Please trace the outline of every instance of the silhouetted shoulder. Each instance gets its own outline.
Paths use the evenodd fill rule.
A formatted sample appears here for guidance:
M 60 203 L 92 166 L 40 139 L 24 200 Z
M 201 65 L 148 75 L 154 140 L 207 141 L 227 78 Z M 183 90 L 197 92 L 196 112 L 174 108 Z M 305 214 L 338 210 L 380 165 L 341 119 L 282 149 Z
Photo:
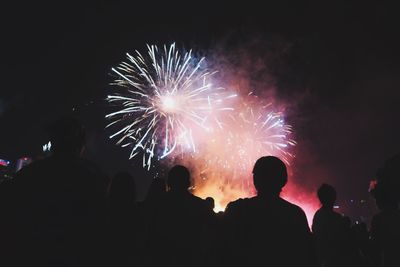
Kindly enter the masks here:
M 310 230 L 308 225 L 307 218 L 305 213 L 300 207 L 281 198 L 279 198 L 278 201 L 280 208 L 281 209 L 282 209 L 281 213 L 287 214 L 288 221 L 289 220 L 293 220 L 297 225 L 302 227 L 308 231 L 309 232 Z
M 53 186 L 64 186 L 67 184 L 71 184 L 78 188 L 85 188 L 91 191 L 96 191 L 105 196 L 109 180 L 108 176 L 95 164 L 87 160 L 79 158 L 59 158 L 51 156 L 34 162 L 20 170 L 16 175 L 14 184 L 17 188 L 21 187 L 24 191 L 39 187 L 51 188 Z M 31 184 L 34 187 L 30 187 Z
M 229 203 L 226 208 L 224 212 L 224 220 L 227 221 L 237 220 L 238 218 L 243 217 L 243 214 L 248 212 L 249 208 L 250 210 L 252 206 L 255 206 L 251 204 L 255 201 L 251 198 L 242 198 L 244 199 L 239 199 Z
M 225 213 L 229 213 L 230 211 L 240 209 L 245 208 L 251 205 L 252 201 L 252 198 L 241 198 L 239 199 L 238 199 L 229 203 L 226 208 L 225 211 Z
M 190 194 L 187 195 L 187 196 L 190 200 L 192 204 L 193 205 L 204 211 L 204 210 L 208 210 L 207 202 L 203 199 L 194 195 Z
M 105 176 L 104 172 L 101 172 L 99 167 L 95 164 L 88 160 L 79 158 L 68 159 L 49 157 L 44 159 L 38 160 L 26 166 L 17 173 L 16 177 L 29 175 L 33 173 L 40 172 L 52 171 L 54 170 L 59 171 L 62 176 L 64 170 L 58 169 L 60 166 L 64 165 L 68 166 L 72 169 L 77 170 L 75 169 L 84 170 L 88 172 L 88 173 L 101 175 Z
M 191 195 L 192 199 L 198 203 L 204 204 L 205 202 L 205 200 L 199 197 L 192 194 Z
M 279 200 L 283 207 L 284 207 L 290 211 L 294 214 L 298 214 L 297 215 L 306 217 L 305 212 L 298 206 L 285 200 L 281 198 Z

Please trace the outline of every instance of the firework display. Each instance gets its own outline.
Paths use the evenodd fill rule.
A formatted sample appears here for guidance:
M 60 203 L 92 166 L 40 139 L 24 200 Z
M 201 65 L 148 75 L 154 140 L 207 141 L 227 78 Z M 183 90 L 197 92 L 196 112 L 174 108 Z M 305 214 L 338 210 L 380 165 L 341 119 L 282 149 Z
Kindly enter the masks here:
M 254 194 L 251 172 L 254 163 L 260 156 L 271 155 L 279 157 L 289 166 L 292 158 L 291 147 L 296 144 L 291 138 L 291 127 L 285 123 L 283 112 L 274 110 L 273 103 L 267 102 L 252 93 L 240 94 L 214 85 L 213 81 L 216 71 L 205 68 L 205 59 L 194 57 L 192 51 L 181 51 L 173 44 L 160 49 L 156 46 L 147 46 L 147 54 L 143 55 L 136 50 L 134 56 L 127 54 L 127 61 L 112 69 L 117 78 L 113 84 L 117 88 L 114 94 L 108 96 L 107 99 L 114 110 L 105 117 L 112 121 L 106 126 L 114 130 L 109 138 L 116 139 L 117 144 L 123 147 L 131 147 L 130 159 L 136 156 L 143 156 L 143 166 L 150 170 L 152 163 L 155 158 L 165 165 L 180 164 L 190 167 L 194 181 L 193 193 L 201 197 L 211 196 L 215 199 L 216 211 L 223 210 L 229 202 L 240 197 L 247 197 Z

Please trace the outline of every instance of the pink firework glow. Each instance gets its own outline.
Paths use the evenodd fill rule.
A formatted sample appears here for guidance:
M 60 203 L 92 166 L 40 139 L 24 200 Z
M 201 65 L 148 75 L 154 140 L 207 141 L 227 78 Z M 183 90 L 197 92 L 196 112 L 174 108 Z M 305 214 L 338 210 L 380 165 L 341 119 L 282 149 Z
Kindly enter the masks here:
M 251 93 L 245 96 L 237 95 L 239 100 L 232 104 L 234 112 L 219 118 L 219 128 L 202 136 L 198 134 L 199 148 L 197 152 L 183 157 L 179 157 L 178 162 L 185 165 L 190 166 L 195 183 L 193 190 L 194 194 L 200 197 L 205 198 L 210 196 L 215 199 L 215 212 L 223 211 L 228 203 L 239 198 L 251 197 L 256 194 L 252 180 L 252 169 L 255 162 L 258 158 L 267 155 L 277 156 L 285 162 L 289 170 L 289 181 L 294 177 L 291 170 L 294 159 L 292 151 L 296 143 L 292 138 L 292 126 L 285 124 L 284 112 L 274 111 L 272 103 L 265 104 Z M 292 181 L 282 191 L 282 197 L 291 202 L 302 207 L 305 212 L 310 226 L 312 218 L 318 206 L 317 201 L 314 196 L 298 187 Z
M 285 122 L 285 110 L 276 106 L 277 102 L 273 97 L 268 101 L 252 93 L 248 88 L 240 90 L 242 95 L 233 90 L 220 87 L 215 84 L 231 84 L 234 79 L 215 82 L 215 71 L 206 67 L 204 58 L 197 59 L 191 51 L 180 50 L 174 44 L 162 47 L 148 46 L 145 54 L 135 50 L 134 55 L 127 54 L 127 61 L 112 69 L 116 76 L 114 84 L 117 88 L 114 94 L 110 94 L 107 98 L 114 110 L 105 117 L 111 121 L 107 127 L 115 129 L 110 136 L 119 146 L 131 148 L 130 158 L 141 156 L 143 160 L 143 167 L 149 169 L 154 166 L 152 161 L 157 160 L 166 165 L 182 164 L 191 168 L 194 181 L 193 193 L 203 198 L 211 196 L 215 201 L 215 211 L 223 211 L 228 203 L 239 198 L 254 196 L 255 192 L 252 181 L 251 171 L 254 163 L 261 156 L 272 155 L 281 158 L 290 170 L 294 157 L 292 150 L 296 143 L 292 137 L 292 127 Z M 310 196 L 300 191 L 300 187 L 289 184 L 282 193 L 283 197 L 303 207 L 309 220 L 317 207 Z

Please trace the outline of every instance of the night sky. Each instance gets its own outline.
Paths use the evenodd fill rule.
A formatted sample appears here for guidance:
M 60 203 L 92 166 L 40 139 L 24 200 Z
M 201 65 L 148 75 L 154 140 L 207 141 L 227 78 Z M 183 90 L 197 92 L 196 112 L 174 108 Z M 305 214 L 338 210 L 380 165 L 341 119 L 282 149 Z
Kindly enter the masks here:
M 317 187 L 321 181 L 326 181 L 338 187 L 339 198 L 362 198 L 367 194 L 368 183 L 385 159 L 399 152 L 400 79 L 399 56 L 400 38 L 398 9 L 382 1 L 275 1 L 258 6 L 246 1 L 226 4 L 202 1 L 162 4 L 151 2 L 139 4 L 135 1 L 100 1 L 90 4 L 55 1 L 51 3 L 30 3 L 1 4 L 1 30 L 0 157 L 13 161 L 21 156 L 38 154 L 47 139 L 42 126 L 57 117 L 74 112 L 84 122 L 89 134 L 87 156 L 102 165 L 103 169 L 111 175 L 117 170 L 136 170 L 136 175 L 143 175 L 144 171 L 134 166 L 136 161 L 127 162 L 128 152 L 115 146 L 107 139 L 104 116 L 107 110 L 104 98 L 110 91 L 110 69 L 124 59 L 125 53 L 144 48 L 146 43 L 157 44 L 176 42 L 181 46 L 194 49 L 207 56 L 221 51 L 234 65 L 245 54 L 248 61 L 262 61 L 262 67 L 257 67 L 250 80 L 272 77 L 278 98 L 288 105 L 288 122 L 293 125 L 298 146 L 295 166 L 298 182 L 308 187 Z M 245 73 L 252 73 L 251 64 L 247 63 Z

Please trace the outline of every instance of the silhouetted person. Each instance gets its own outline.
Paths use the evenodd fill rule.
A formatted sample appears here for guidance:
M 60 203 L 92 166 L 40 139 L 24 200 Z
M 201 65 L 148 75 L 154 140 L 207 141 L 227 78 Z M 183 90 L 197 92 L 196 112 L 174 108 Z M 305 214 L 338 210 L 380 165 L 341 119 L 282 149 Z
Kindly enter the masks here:
M 315 239 L 317 251 L 318 263 L 319 266 L 354 266 L 350 257 L 350 232 L 351 220 L 334 211 L 333 209 L 336 199 L 336 190 L 330 185 L 326 184 L 322 184 L 318 190 L 317 194 L 322 206 L 314 215 L 312 228 Z
M 155 233 L 162 230 L 154 230 L 154 228 L 158 226 L 163 228 L 162 224 L 157 224 L 155 223 L 159 206 L 165 198 L 166 192 L 166 183 L 165 179 L 158 178 L 153 179 L 146 196 L 145 200 L 139 203 L 138 204 L 139 217 L 138 220 L 139 225 L 137 235 L 137 241 L 139 245 L 138 250 L 138 259 L 140 262 L 139 266 L 148 266 L 149 260 L 153 257 L 154 253 L 154 244 L 151 243 L 153 238 L 154 234 L 150 235 L 150 228 L 153 228 L 152 231 Z
M 376 204 L 381 211 L 373 217 L 371 224 L 371 239 L 373 251 L 372 252 L 372 257 L 377 266 L 388 267 L 400 266 L 400 212 L 396 196 L 391 194 L 394 190 L 391 188 L 387 188 L 385 183 L 382 184 L 378 183 L 376 187 L 371 192 L 376 200 Z
M 150 230 L 151 238 L 151 245 L 156 256 L 151 257 L 153 266 L 205 266 L 202 264 L 205 256 L 204 249 L 206 234 L 207 220 L 210 212 L 205 201 L 193 195 L 188 191 L 191 184 L 190 174 L 187 168 L 183 166 L 177 165 L 172 168 L 168 174 L 167 184 L 169 189 L 164 199 L 158 203 L 157 213 Z
M 253 179 L 254 185 L 257 191 L 257 196 L 246 199 L 240 199 L 229 204 L 225 212 L 226 228 L 227 228 L 226 237 L 227 250 L 224 252 L 226 260 L 225 265 L 230 266 L 312 266 L 313 262 L 311 258 L 311 236 L 306 217 L 302 209 L 297 206 L 286 201 L 280 197 L 280 192 L 287 182 L 287 172 L 285 164 L 279 159 L 271 156 L 259 158 L 254 166 L 253 173 Z
M 147 238 L 146 234 L 147 235 L 149 224 L 155 220 L 156 213 L 159 206 L 161 202 L 165 199 L 166 193 L 166 180 L 159 178 L 155 178 L 152 182 L 149 189 L 146 197 L 144 201 L 140 203 L 139 208 L 141 216 L 140 220 L 141 220 L 143 230 L 140 234 L 144 235 L 143 238 Z
M 213 211 L 215 207 L 215 202 L 213 198 L 212 197 L 208 197 L 204 200 L 206 201 L 208 206 L 211 212 L 212 211 Z
M 115 266 L 130 266 L 134 265 L 136 259 L 137 243 L 136 235 L 135 231 L 139 225 L 137 222 L 137 211 L 135 195 L 135 183 L 133 177 L 127 172 L 118 172 L 112 180 L 109 195 L 109 224 L 110 242 L 111 260 L 110 265 Z
M 207 197 L 205 200 L 210 214 L 207 221 L 207 227 L 206 231 L 208 243 L 205 244 L 205 249 L 208 256 L 207 259 L 206 266 L 221 266 L 222 263 L 220 257 L 224 244 L 225 246 L 222 233 L 223 231 L 223 223 L 222 219 L 223 213 L 217 215 L 214 211 L 215 205 L 215 200 L 211 197 Z
M 107 178 L 98 169 L 95 165 L 81 158 L 85 142 L 85 133 L 83 128 L 77 120 L 70 118 L 65 118 L 54 122 L 48 129 L 53 150 L 53 155 L 45 159 L 34 162 L 18 172 L 11 185 L 13 194 L 10 204 L 14 211 L 12 215 L 13 225 L 17 247 L 16 255 L 13 262 L 16 266 L 85 266 L 98 265 L 101 261 L 100 256 L 104 253 L 99 253 L 105 217 Z

